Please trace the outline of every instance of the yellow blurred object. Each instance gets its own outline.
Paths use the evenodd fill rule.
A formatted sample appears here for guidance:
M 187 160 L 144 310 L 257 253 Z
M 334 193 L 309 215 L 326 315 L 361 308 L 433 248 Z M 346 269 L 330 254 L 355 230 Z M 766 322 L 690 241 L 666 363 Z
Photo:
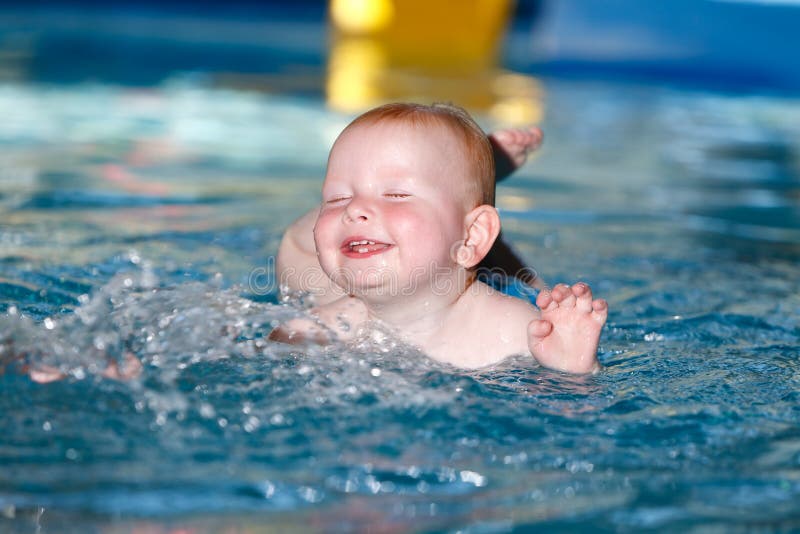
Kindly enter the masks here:
M 394 15 L 394 6 L 392 0 L 331 0 L 330 7 L 331 19 L 337 28 L 350 34 L 361 34 L 375 32 L 386 29 L 391 22 Z
M 387 101 L 406 100 L 427 102 L 450 101 L 472 110 L 483 111 L 505 124 L 525 124 L 541 120 L 541 88 L 533 78 L 497 70 L 496 65 L 501 41 L 513 7 L 513 0 L 330 0 L 331 45 L 328 68 L 327 92 L 328 104 L 335 110 L 354 113 Z
M 543 109 L 541 103 L 543 99 L 544 91 L 539 81 L 531 77 L 513 73 L 499 73 L 492 81 L 492 91 L 496 96 L 496 100 L 489 111 L 491 116 L 500 122 L 506 124 L 516 125 L 540 123 L 543 119 Z
M 355 36 L 360 37 L 367 33 L 381 45 L 394 66 L 414 66 L 437 67 L 458 72 L 487 67 L 495 63 L 499 42 L 512 8 L 512 0 L 331 0 L 330 7 L 331 20 L 337 39 Z
M 386 68 L 386 59 L 379 45 L 370 39 L 365 38 L 359 39 L 353 38 L 340 43 L 331 50 L 328 65 L 328 73 L 326 85 L 326 90 L 328 97 L 328 104 L 336 110 L 348 112 L 357 112 L 365 105 L 382 101 L 382 93 L 375 77 Z

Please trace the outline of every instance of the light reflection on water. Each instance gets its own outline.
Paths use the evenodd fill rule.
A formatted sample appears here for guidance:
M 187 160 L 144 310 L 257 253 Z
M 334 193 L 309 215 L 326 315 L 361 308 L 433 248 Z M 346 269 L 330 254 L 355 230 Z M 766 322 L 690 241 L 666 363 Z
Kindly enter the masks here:
M 98 86 L 64 88 L 5 86 L 0 91 L 0 108 L 13 110 L 0 126 L 0 308 L 0 335 L 25 359 L 59 365 L 71 377 L 50 385 L 32 384 L 14 361 L 0 379 L 3 428 L 0 480 L 0 527 L 25 531 L 44 506 L 41 524 L 54 533 L 62 521 L 111 529 L 115 517 L 127 525 L 179 522 L 210 531 L 234 524 L 254 530 L 265 521 L 325 531 L 326 526 L 436 529 L 472 526 L 492 530 L 531 524 L 540 528 L 679 529 L 764 525 L 797 529 L 800 455 L 798 333 L 798 195 L 800 104 L 790 100 L 684 93 L 650 87 L 547 82 L 546 146 L 535 160 L 499 188 L 506 234 L 548 281 L 586 279 L 612 306 L 601 349 L 606 371 L 597 377 L 567 377 L 513 361 L 497 368 L 467 374 L 434 364 L 412 350 L 380 342 L 310 352 L 264 342 L 269 325 L 299 311 L 277 305 L 275 292 L 255 295 L 246 285 L 252 270 L 268 266 L 284 225 L 316 203 L 328 146 L 348 118 L 325 110 L 319 102 L 223 90 L 177 80 L 148 92 Z M 141 378 L 123 383 L 99 379 L 98 343 L 115 359 L 131 350 L 146 362 Z

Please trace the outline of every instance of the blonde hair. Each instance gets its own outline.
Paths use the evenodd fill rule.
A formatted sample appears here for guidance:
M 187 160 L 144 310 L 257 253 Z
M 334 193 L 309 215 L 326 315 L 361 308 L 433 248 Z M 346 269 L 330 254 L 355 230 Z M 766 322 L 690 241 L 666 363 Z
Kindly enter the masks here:
M 468 166 L 472 170 L 473 178 L 465 186 L 468 198 L 475 202 L 474 207 L 484 204 L 494 205 L 495 195 L 495 163 L 491 145 L 488 138 L 481 128 L 464 109 L 452 104 L 437 103 L 430 105 L 411 103 L 390 103 L 367 111 L 352 121 L 345 130 L 355 126 L 375 123 L 390 120 L 408 123 L 414 126 L 428 126 L 433 125 L 444 126 L 454 134 L 462 143 Z

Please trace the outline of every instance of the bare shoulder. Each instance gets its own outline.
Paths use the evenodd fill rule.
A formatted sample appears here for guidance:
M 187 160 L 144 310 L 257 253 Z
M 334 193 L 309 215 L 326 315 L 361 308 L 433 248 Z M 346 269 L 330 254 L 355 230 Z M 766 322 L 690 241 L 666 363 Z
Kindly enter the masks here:
M 299 270 L 309 265 L 316 265 L 316 253 L 313 238 L 313 229 L 316 218 L 316 210 L 311 210 L 291 224 L 284 233 L 279 246 L 277 268 L 280 273 L 288 267 L 293 267 Z
M 287 229 L 284 235 L 284 240 L 293 246 L 305 253 L 316 254 L 313 238 L 313 231 L 318 213 L 318 209 L 312 209 L 294 221 Z
M 497 321 L 507 324 L 522 324 L 526 326 L 531 321 L 540 317 L 540 312 L 534 305 L 523 299 L 507 295 L 481 282 L 477 282 L 468 290 L 476 294 L 476 305 L 480 306 L 482 312 L 481 315 L 483 320 Z
M 269 335 L 269 340 L 292 344 L 328 344 L 337 340 L 347 340 L 351 338 L 356 328 L 366 320 L 366 309 L 360 301 L 352 297 L 346 296 L 327 304 L 311 309 L 308 316 L 293 319 L 275 328 Z
M 476 282 L 468 289 L 469 299 L 466 316 L 463 317 L 463 324 L 468 326 L 462 329 L 476 346 L 485 342 L 487 346 L 485 353 L 497 353 L 488 364 L 513 354 L 528 353 L 527 329 L 531 321 L 540 317 L 539 310 L 528 301 L 506 295 L 480 282 Z

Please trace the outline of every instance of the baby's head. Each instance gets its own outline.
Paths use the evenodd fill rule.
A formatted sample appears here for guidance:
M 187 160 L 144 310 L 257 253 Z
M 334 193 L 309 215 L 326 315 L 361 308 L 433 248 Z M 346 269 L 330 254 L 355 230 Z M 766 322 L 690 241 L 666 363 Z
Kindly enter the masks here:
M 370 110 L 357 117 L 346 127 L 342 134 L 353 128 L 378 124 L 394 123 L 422 129 L 441 128 L 444 133 L 454 136 L 460 144 L 463 160 L 466 164 L 468 171 L 463 184 L 467 208 L 470 209 L 482 204 L 494 205 L 495 195 L 495 163 L 491 145 L 488 138 L 481 128 L 463 108 L 450 104 L 439 103 L 428 105 L 413 103 L 390 103 Z
M 450 105 L 424 105 L 399 103 L 385 105 L 364 113 L 347 126 L 332 146 L 322 193 L 323 200 L 314 232 L 319 261 L 327 275 L 344 288 L 368 288 L 383 287 L 393 280 L 397 288 L 418 284 L 420 272 L 431 274 L 445 270 L 455 275 L 467 269 L 473 269 L 487 253 L 499 231 L 499 220 L 494 206 L 494 160 L 488 138 L 464 110 Z

